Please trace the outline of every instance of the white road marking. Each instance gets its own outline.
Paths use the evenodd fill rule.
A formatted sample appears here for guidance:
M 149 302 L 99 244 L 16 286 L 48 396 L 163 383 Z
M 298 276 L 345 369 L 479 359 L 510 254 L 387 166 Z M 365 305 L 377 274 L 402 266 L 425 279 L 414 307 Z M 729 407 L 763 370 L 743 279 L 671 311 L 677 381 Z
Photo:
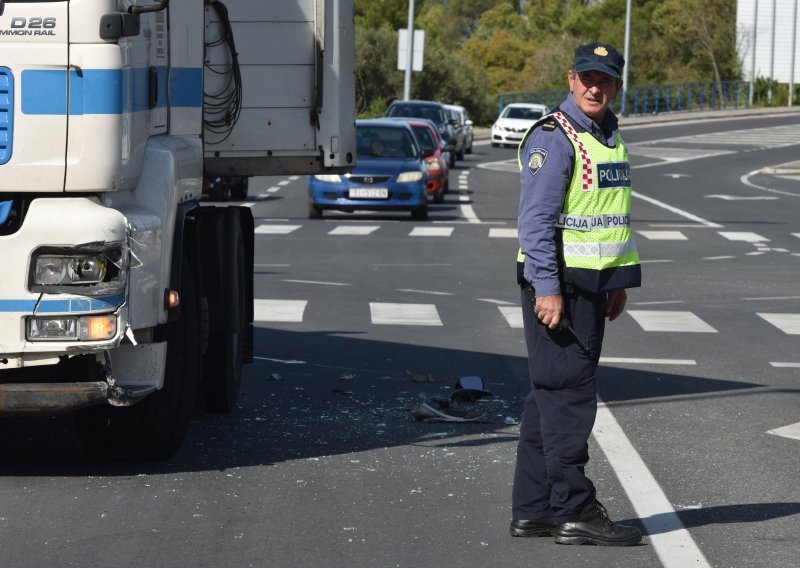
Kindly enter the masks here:
M 515 305 L 515 303 L 513 302 L 506 301 L 502 300 L 488 299 L 479 298 L 476 300 L 480 301 L 494 304 L 499 305 Z
M 289 184 L 291 182 L 288 180 L 283 180 L 279 182 L 278 181 L 278 186 L 285 186 Z
M 718 333 L 716 330 L 691 312 L 687 311 L 668 311 L 646 310 L 628 310 L 627 313 L 632 316 L 644 331 L 668 332 Z
M 695 360 L 689 359 L 664 359 L 642 358 L 610 357 L 604 357 L 600 356 L 600 363 L 613 364 L 639 364 L 662 365 L 671 365 L 692 366 L 697 364 Z
M 261 360 L 279 363 L 293 365 L 304 365 L 308 363 L 306 361 L 298 360 L 284 360 L 264 357 L 254 356 L 253 358 L 256 360 Z
M 750 232 L 740 232 L 718 231 L 718 234 L 731 241 L 735 241 L 757 243 L 769 242 L 771 240 L 756 233 Z
M 508 323 L 511 328 L 518 329 L 523 329 L 523 316 L 521 306 L 498 306 L 499 310 Z
M 488 237 L 493 238 L 518 238 L 518 230 L 509 228 L 490 228 Z
M 371 320 L 373 324 L 384 325 L 411 325 L 434 326 L 443 326 L 435 305 L 431 304 L 382 303 L 370 302 Z
M 260 322 L 279 322 L 302 323 L 304 312 L 308 302 L 304 300 L 282 300 L 254 299 L 254 320 Z
M 292 176 L 290 176 L 289 179 L 290 180 L 294 181 L 300 179 L 300 176 L 294 175 Z
M 648 202 L 656 206 L 660 207 L 685 218 L 698 223 L 706 227 L 717 228 L 722 228 L 722 225 L 708 221 L 700 217 L 660 201 L 651 197 L 646 196 L 637 192 L 632 192 L 633 196 Z
M 768 431 L 766 433 L 793 439 L 800 440 L 800 422 L 794 424 L 782 427 Z
M 269 193 L 274 193 L 280 190 L 282 188 L 275 186 L 273 186 L 266 190 Z
M 749 197 L 741 196 L 725 195 L 717 194 L 712 195 L 706 195 L 706 198 L 715 198 L 724 200 L 729 201 L 738 201 L 761 200 L 776 200 L 781 198 L 772 196 L 747 196 Z
M 338 235 L 359 236 L 368 235 L 376 231 L 381 227 L 378 226 L 338 226 L 327 233 L 330 235 Z
M 288 234 L 300 228 L 302 225 L 274 225 L 262 224 L 255 228 L 254 232 L 257 234 Z
M 800 335 L 800 314 L 796 313 L 757 313 L 757 315 L 765 320 L 785 333 L 791 335 Z
M 731 259 L 735 258 L 735 256 L 729 255 L 725 255 L 721 256 L 704 257 L 703 260 L 716 260 Z
M 399 292 L 410 293 L 416 293 L 432 295 L 451 296 L 455 295 L 454 293 L 437 291 L 420 290 L 414 289 L 398 289 Z
M 800 233 L 791 233 L 793 237 L 794 236 L 800 238 Z
M 641 235 L 650 240 L 689 240 L 682 232 L 678 231 L 646 231 L 637 231 L 637 233 Z
M 695 568 L 710 568 L 710 565 L 675 512 L 666 496 L 647 466 L 639 455 L 605 403 L 598 397 L 598 410 L 593 435 L 621 483 L 645 529 L 646 533 L 664 568 L 684 568 L 688 566 Z
M 462 215 L 465 218 L 471 223 L 480 223 L 480 219 L 479 219 L 474 211 L 473 206 L 465 204 L 460 206 L 461 207 Z
M 780 296 L 778 297 L 752 297 L 742 298 L 743 301 L 762 301 L 779 300 L 783 301 L 784 300 L 796 300 L 800 299 L 800 296 Z
M 353 284 L 345 283 L 334 282 L 316 281 L 307 280 L 289 279 L 284 279 L 280 281 L 292 283 L 311 284 L 333 286 L 350 286 Z
M 447 237 L 451 236 L 454 229 L 453 227 L 415 227 L 409 234 L 409 236 L 440 237 Z
M 670 263 L 675 261 L 671 259 L 643 259 L 639 261 L 642 264 L 663 263 Z
M 777 368 L 800 368 L 800 362 L 770 362 L 770 366 Z

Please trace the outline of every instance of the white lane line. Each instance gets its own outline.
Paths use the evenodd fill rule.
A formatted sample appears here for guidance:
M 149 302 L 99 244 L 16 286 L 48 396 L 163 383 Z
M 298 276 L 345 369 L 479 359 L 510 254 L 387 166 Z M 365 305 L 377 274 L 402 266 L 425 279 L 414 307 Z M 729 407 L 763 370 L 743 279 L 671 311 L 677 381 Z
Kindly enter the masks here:
M 436 237 L 448 237 L 452 235 L 454 227 L 415 227 L 409 234 L 409 236 Z
M 765 301 L 782 300 L 780 301 L 787 300 L 796 300 L 800 299 L 800 296 L 781 296 L 779 297 L 746 297 L 741 299 L 744 301 Z
M 519 329 L 523 329 L 523 314 L 520 306 L 498 306 L 499 310 L 508 323 L 511 328 Z
M 627 310 L 628 314 L 635 319 L 638 324 L 642 327 L 644 331 L 668 332 L 718 333 L 715 329 L 691 312 L 687 311 L 632 310 Z
M 768 431 L 766 433 L 789 438 L 800 440 L 800 422 L 794 424 L 782 427 Z
M 289 177 L 289 180 L 295 181 L 301 178 L 299 177 L 301 176 L 294 175 Z
M 729 255 L 725 255 L 721 256 L 704 257 L 703 260 L 716 260 L 731 259 L 735 258 L 735 256 Z
M 353 284 L 345 283 L 334 282 L 316 281 L 307 280 L 291 279 L 282 279 L 281 281 L 290 283 L 311 284 L 319 285 L 336 286 L 350 286 Z
M 771 240 L 756 233 L 750 232 L 738 232 L 718 231 L 718 234 L 731 241 L 735 241 L 755 243 L 761 243 L 768 242 Z
M 518 238 L 518 233 L 517 229 L 505 228 L 490 228 L 488 237 L 493 238 Z
M 489 299 L 483 298 L 479 298 L 476 300 L 480 301 L 494 304 L 499 305 L 517 305 L 513 302 L 511 302 L 503 300 Z
M 641 235 L 650 240 L 689 240 L 682 232 L 678 231 L 646 231 L 648 230 L 640 231 L 642 230 L 636 232 Z
M 800 238 L 800 233 L 791 233 L 793 237 L 794 236 Z
M 454 293 L 437 291 L 433 291 L 412 289 L 398 289 L 397 291 L 405 293 L 415 293 L 433 295 L 447 296 L 451 296 L 455 295 Z
M 291 182 L 288 180 L 283 180 L 279 182 L 276 184 L 279 186 L 285 186 L 289 184 Z
M 631 193 L 635 197 L 643 200 L 674 213 L 685 218 L 701 224 L 706 227 L 718 228 L 722 228 L 722 225 L 708 221 L 700 217 L 667 204 L 651 197 L 646 196 L 637 192 Z
M 282 188 L 275 186 L 274 186 L 267 189 L 267 193 L 274 193 L 280 190 Z
M 368 235 L 380 228 L 379 226 L 338 226 L 327 233 L 330 235 L 338 235 L 359 236 Z
M 788 335 L 800 335 L 800 314 L 796 313 L 757 313 L 757 315 L 762 318 Z
M 711 568 L 709 563 L 677 515 L 657 481 L 635 449 L 607 406 L 598 397 L 598 410 L 593 435 L 614 470 L 644 527 L 650 543 L 654 548 L 664 568 Z
M 615 364 L 642 364 L 665 365 L 693 366 L 697 364 L 695 360 L 689 359 L 664 359 L 642 358 L 609 357 L 600 357 L 600 363 Z
M 370 301 L 371 320 L 373 324 L 384 325 L 411 325 L 434 326 L 443 326 L 439 316 L 435 305 L 431 304 L 380 303 Z
M 777 368 L 800 368 L 800 362 L 770 362 L 770 366 Z
M 304 300 L 284 300 L 254 299 L 254 320 L 258 322 L 278 322 L 301 323 L 303 319 L 304 312 L 308 302 Z
M 756 175 L 766 173 L 761 169 L 750 172 L 740 177 L 741 183 L 747 186 L 771 193 L 788 196 L 796 197 L 800 196 L 796 193 L 779 190 L 759 185 L 751 181 L 750 178 Z
M 255 228 L 254 232 L 257 234 L 288 234 L 300 228 L 302 225 L 271 225 L 263 224 Z

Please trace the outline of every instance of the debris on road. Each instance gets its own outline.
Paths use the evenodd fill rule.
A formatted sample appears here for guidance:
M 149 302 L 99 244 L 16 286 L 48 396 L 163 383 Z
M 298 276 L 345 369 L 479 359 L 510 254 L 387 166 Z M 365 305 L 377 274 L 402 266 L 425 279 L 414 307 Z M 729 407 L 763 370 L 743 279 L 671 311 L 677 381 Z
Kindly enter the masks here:
M 463 402 L 473 402 L 481 398 L 488 396 L 493 396 L 492 393 L 486 390 L 484 382 L 482 378 L 478 376 L 465 376 L 459 378 L 455 385 L 455 389 L 451 395 L 451 400 Z
M 419 383 L 425 383 L 436 382 L 430 374 L 426 375 L 423 375 L 406 371 L 406 375 L 411 381 Z
M 476 422 L 485 419 L 486 414 L 478 414 L 465 410 L 450 408 L 448 401 L 435 399 L 424 399 L 417 404 L 410 412 L 418 421 L 429 422 Z

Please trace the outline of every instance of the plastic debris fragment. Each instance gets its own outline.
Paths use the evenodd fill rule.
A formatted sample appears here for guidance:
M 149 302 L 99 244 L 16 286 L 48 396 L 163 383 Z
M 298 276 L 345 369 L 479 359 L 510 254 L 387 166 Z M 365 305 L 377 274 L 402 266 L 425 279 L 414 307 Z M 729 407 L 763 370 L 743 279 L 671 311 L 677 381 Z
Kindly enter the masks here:
M 420 401 L 410 412 L 417 420 L 427 422 L 476 422 L 485 419 L 485 414 L 476 414 L 468 411 L 450 408 L 448 402 L 434 399 Z
M 406 375 L 410 380 L 414 382 L 421 383 L 436 382 L 430 374 L 426 375 L 423 375 L 406 371 Z

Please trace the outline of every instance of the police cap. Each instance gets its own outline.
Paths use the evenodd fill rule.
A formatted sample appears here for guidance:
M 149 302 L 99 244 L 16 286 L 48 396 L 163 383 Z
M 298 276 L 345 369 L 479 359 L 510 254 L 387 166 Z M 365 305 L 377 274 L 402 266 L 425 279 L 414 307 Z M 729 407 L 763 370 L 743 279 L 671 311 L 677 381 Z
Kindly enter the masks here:
M 599 71 L 607 74 L 619 80 L 620 75 L 625 63 L 624 59 L 614 47 L 608 44 L 596 43 L 591 43 L 578 46 L 575 52 L 573 66 L 573 71 L 577 73 L 588 71 Z

